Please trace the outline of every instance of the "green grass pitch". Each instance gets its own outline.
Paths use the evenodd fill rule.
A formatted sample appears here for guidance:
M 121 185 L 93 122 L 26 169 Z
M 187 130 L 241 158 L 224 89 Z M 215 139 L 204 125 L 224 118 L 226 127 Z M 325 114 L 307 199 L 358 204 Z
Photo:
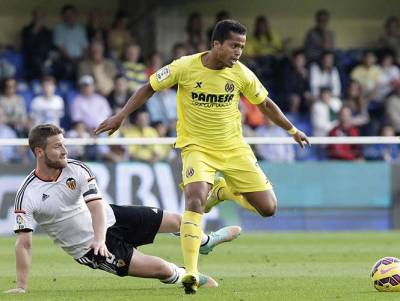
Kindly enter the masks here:
M 219 246 L 209 256 L 200 256 L 200 270 L 213 276 L 221 286 L 216 289 L 200 289 L 196 295 L 185 296 L 181 288 L 171 285 L 164 285 L 157 281 L 127 277 L 121 278 L 77 264 L 45 236 L 34 235 L 33 244 L 33 265 L 31 273 L 29 293 L 22 295 L 12 295 L 0 294 L 0 300 L 123 300 L 220 300 L 239 301 L 272 300 L 320 301 L 325 300 L 400 300 L 400 293 L 378 293 L 372 286 L 369 276 L 370 269 L 376 260 L 385 256 L 400 256 L 400 234 L 395 232 L 321 233 L 244 233 L 234 242 Z M 15 270 L 14 247 L 15 237 L 0 238 L 0 291 L 14 287 Z M 157 238 L 155 244 L 140 248 L 143 252 L 160 256 L 178 264 L 182 264 L 179 240 L 169 235 L 162 235 Z

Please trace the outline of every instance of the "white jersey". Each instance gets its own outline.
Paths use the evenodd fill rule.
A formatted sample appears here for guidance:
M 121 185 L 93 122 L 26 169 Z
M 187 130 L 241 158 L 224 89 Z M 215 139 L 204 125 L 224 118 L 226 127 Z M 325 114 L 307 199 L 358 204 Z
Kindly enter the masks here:
M 94 237 L 91 215 L 88 208 L 85 203 L 102 199 L 93 174 L 89 168 L 82 162 L 75 160 L 68 160 L 68 166 L 62 170 L 57 180 L 53 181 L 46 181 L 42 180 L 32 171 L 24 181 L 17 193 L 15 203 L 15 232 L 24 231 L 34 231 L 33 221 L 36 221 L 54 241 L 54 242 L 75 259 L 82 257 L 90 250 L 89 245 Z M 105 202 L 106 214 L 106 226 L 109 227 L 115 223 L 115 217 L 113 211 L 109 205 Z

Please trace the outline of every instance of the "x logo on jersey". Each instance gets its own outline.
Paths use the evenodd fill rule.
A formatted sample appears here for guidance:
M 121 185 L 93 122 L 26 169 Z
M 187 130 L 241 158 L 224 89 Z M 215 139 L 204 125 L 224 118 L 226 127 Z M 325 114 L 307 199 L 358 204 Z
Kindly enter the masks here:
M 202 82 L 196 82 L 196 87 L 194 88 L 201 88 L 202 84 Z

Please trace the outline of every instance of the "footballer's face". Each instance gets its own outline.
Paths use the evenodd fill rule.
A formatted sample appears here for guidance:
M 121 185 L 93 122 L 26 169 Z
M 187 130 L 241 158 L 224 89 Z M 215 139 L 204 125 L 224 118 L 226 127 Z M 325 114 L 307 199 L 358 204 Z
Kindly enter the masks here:
M 60 135 L 55 135 L 47 138 L 47 145 L 44 151 L 41 152 L 42 157 L 46 166 L 50 168 L 59 169 L 63 168 L 67 166 L 67 155 L 68 153 L 65 146 L 64 142 L 64 138 L 62 134 L 58 134 Z
M 231 32 L 230 37 L 221 44 L 217 41 L 214 41 L 214 45 L 217 49 L 218 60 L 226 67 L 232 68 L 237 62 L 240 58 L 242 54 L 246 41 L 246 36 L 241 34 Z

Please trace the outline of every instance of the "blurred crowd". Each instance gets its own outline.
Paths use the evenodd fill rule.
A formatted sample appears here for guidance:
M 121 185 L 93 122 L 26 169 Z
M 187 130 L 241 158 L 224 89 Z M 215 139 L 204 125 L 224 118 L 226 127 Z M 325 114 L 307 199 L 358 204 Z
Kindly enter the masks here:
M 77 138 L 87 138 L 93 135 L 93 129 L 103 120 L 122 108 L 132 94 L 160 67 L 182 56 L 208 50 L 213 27 L 204 28 L 202 14 L 195 12 L 188 16 L 186 27 L 186 36 L 183 41 L 175 43 L 167 58 L 156 50 L 146 57 L 142 54 L 140 43 L 132 33 L 128 16 L 122 11 L 117 12 L 111 25 L 107 27 L 98 12 L 94 10 L 87 16 L 87 24 L 80 24 L 77 17 L 78 11 L 74 5 L 64 5 L 60 12 L 60 22 L 53 28 L 47 27 L 45 12 L 40 9 L 34 9 L 31 22 L 21 30 L 21 49 L 5 48 L 0 54 L 0 79 L 2 83 L 0 99 L 0 138 L 27 137 L 30 128 L 41 123 L 52 123 L 65 128 L 66 137 Z M 313 136 L 356 136 L 363 135 L 392 136 L 400 134 L 400 24 L 398 17 L 390 17 L 384 21 L 381 37 L 371 37 L 371 47 L 345 50 L 337 48 L 335 32 L 329 27 L 330 15 L 328 11 L 321 9 L 315 13 L 315 25 L 304 33 L 304 46 L 293 50 L 290 39 L 280 36 L 265 16 L 261 15 L 255 18 L 254 27 L 249 29 L 247 41 L 242 60 L 260 79 L 268 90 L 271 96 L 298 128 Z M 291 162 L 297 160 L 399 160 L 398 145 L 345 145 L 317 146 L 304 150 L 292 145 L 258 145 L 253 148 L 259 159 L 275 162 Z M 120 137 L 174 137 L 177 117 L 176 108 L 176 90 L 169 89 L 153 96 L 141 110 L 132 115 L 114 136 Z M 152 162 L 163 160 L 171 161 L 177 158 L 176 151 L 167 145 L 156 145 L 105 146 L 74 146 L 69 148 L 70 157 L 85 160 L 103 160 L 118 162 L 131 159 Z M 243 131 L 245 136 L 284 137 L 288 134 L 266 118 L 243 97 L 239 105 L 243 115 Z M 33 159 L 25 147 L 2 146 L 0 150 L 0 162 L 28 162 Z M 227 10 L 216 13 L 215 22 L 233 17 Z

